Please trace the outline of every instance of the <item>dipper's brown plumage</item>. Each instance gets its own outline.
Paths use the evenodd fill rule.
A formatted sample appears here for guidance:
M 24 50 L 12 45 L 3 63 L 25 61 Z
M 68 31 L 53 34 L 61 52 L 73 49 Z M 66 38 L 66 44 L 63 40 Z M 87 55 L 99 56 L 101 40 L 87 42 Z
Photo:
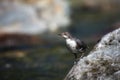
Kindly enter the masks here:
M 73 38 L 70 33 L 66 32 L 64 32 L 59 35 L 66 39 L 66 43 L 69 50 L 74 54 L 76 60 L 77 58 L 77 54 L 82 53 L 81 57 L 83 57 L 83 53 L 86 51 L 87 47 L 87 45 L 82 41 L 76 38 Z

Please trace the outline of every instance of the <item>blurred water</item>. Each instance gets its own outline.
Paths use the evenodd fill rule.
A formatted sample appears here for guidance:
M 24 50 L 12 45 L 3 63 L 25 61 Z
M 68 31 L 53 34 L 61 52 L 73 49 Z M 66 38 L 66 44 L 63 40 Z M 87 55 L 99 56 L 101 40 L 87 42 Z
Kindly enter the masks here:
M 71 59 L 72 59 L 70 55 L 65 53 L 69 53 L 66 50 L 61 47 L 55 47 L 51 48 L 42 48 L 41 50 L 41 48 L 33 50 L 26 52 L 28 51 L 22 51 L 25 52 L 26 56 L 22 58 L 0 58 L 0 79 L 3 80 L 59 80 L 63 79 L 66 73 L 67 71 L 68 73 L 68 69 L 72 66 L 73 62 Z M 11 52 L 10 52 L 11 54 L 13 53 Z

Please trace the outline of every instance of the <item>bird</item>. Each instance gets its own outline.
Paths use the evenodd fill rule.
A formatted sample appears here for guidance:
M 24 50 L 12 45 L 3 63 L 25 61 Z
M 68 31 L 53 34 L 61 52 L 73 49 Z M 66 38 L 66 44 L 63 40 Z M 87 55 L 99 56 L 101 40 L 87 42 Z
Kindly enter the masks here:
M 86 43 L 77 38 L 73 37 L 69 32 L 63 32 L 59 34 L 59 35 L 65 39 L 67 47 L 72 54 L 74 54 L 75 60 L 75 62 L 77 62 L 78 54 L 81 53 L 81 57 L 80 57 L 81 59 L 84 55 L 84 53 L 88 47 Z

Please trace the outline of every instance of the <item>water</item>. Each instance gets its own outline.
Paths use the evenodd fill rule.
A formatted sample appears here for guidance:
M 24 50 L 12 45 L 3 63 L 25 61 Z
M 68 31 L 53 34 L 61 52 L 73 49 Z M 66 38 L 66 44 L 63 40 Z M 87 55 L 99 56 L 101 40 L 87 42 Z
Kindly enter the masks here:
M 65 48 L 64 50 L 62 47 L 55 47 L 51 48 L 46 48 L 42 49 L 40 48 L 32 50 L 28 51 L 30 50 L 23 51 L 24 55 L 25 54 L 27 55 L 21 58 L 6 58 L 4 57 L 0 58 L 0 79 L 3 80 L 60 80 L 64 78 L 66 74 L 72 66 L 73 62 L 73 60 L 72 55 L 66 54 L 67 53 L 68 53 Z M 10 51 L 12 52 L 9 52 L 11 55 L 13 51 Z M 5 53 L 3 54 L 8 54 L 6 53 Z M 16 53 L 18 52 L 17 50 Z

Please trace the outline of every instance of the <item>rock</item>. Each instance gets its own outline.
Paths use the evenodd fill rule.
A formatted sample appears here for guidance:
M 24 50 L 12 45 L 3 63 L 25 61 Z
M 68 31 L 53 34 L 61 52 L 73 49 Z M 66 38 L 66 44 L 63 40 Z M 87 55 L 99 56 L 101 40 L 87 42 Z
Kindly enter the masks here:
M 103 37 L 100 41 L 89 54 L 88 56 L 84 57 L 78 61 L 78 63 L 74 65 L 68 74 L 65 78 L 64 80 L 120 80 L 120 28 L 114 31 L 109 33 Z

